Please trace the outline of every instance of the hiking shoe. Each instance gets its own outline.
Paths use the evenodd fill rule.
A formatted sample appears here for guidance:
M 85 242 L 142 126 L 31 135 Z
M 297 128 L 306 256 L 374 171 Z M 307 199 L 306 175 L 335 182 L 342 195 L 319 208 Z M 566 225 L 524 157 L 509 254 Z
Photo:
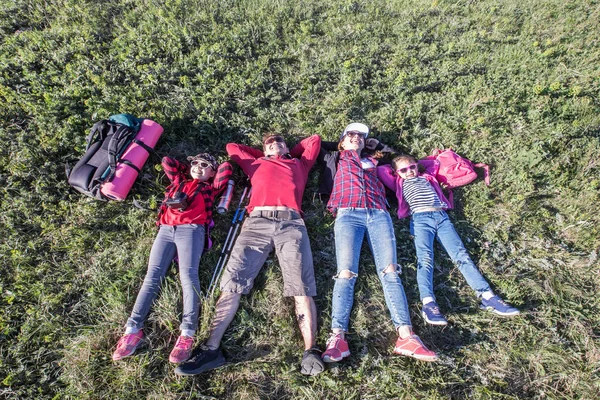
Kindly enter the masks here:
M 396 342 L 394 352 L 396 354 L 402 355 L 414 358 L 423 361 L 435 361 L 439 358 L 436 353 L 432 351 L 427 349 L 418 336 L 413 334 L 403 339 L 399 337 Z
M 176 368 L 174 372 L 178 375 L 189 376 L 196 375 L 209 370 L 217 368 L 225 364 L 226 361 L 220 348 L 212 350 L 203 345 L 194 351 L 190 359 Z
M 328 340 L 326 345 L 326 349 L 322 356 L 323 361 L 328 363 L 339 362 L 344 358 L 350 355 L 348 344 L 346 340 L 342 338 L 340 334 L 332 334 Z
M 428 324 L 433 325 L 443 326 L 448 324 L 448 322 L 442 314 L 439 309 L 439 307 L 435 301 L 433 301 L 423 305 L 421 314 L 425 320 Z
M 494 296 L 488 300 L 481 298 L 482 303 L 480 306 L 481 309 L 486 309 L 498 315 L 503 316 L 512 316 L 520 314 L 519 310 L 511 306 L 504 301 L 498 296 Z
M 118 340 L 117 347 L 112 356 L 113 361 L 117 361 L 132 355 L 135 351 L 142 340 L 144 336 L 143 330 L 139 330 L 138 332 L 130 334 L 125 334 Z
M 181 335 L 178 339 L 173 349 L 170 354 L 169 359 L 170 363 L 181 363 L 189 359 L 191 355 L 193 347 L 194 338 L 192 337 Z
M 316 346 L 304 351 L 303 357 L 301 363 L 301 373 L 304 375 L 314 376 L 324 371 L 325 367 L 323 362 L 321 358 L 321 352 Z

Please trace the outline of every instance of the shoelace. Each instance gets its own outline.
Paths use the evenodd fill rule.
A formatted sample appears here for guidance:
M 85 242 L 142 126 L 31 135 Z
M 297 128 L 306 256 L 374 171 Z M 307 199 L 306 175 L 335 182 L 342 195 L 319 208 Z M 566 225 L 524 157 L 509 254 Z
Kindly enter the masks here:
M 193 338 L 191 337 L 186 337 L 180 336 L 177 341 L 175 347 L 191 347 L 191 346 L 193 342 Z
M 441 313 L 438 307 L 431 307 L 430 309 L 433 314 L 437 315 L 441 315 Z
M 328 346 L 332 343 L 333 343 L 339 339 L 340 340 L 341 340 L 341 336 L 338 334 L 332 334 L 327 341 L 326 346 Z

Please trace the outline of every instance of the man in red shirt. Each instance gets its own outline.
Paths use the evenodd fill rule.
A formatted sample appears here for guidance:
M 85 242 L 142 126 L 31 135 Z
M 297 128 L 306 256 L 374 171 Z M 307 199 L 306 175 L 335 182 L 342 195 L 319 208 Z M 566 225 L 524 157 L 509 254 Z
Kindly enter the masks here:
M 272 134 L 263 137 L 263 151 L 234 143 L 227 144 L 227 152 L 249 177 L 252 185 L 252 192 L 247 210 L 249 215 L 242 228 L 234 246 L 220 284 L 222 294 L 216 305 L 215 315 L 208 340 L 195 351 L 189 361 L 179 366 L 175 371 L 178 375 L 194 375 L 224 365 L 225 359 L 220 348 L 220 342 L 227 328 L 232 321 L 239 306 L 241 295 L 249 293 L 253 286 L 253 282 L 271 251 L 275 249 L 282 271 L 284 283 L 283 295 L 294 297 L 298 322 L 304 341 L 305 348 L 300 371 L 306 375 L 316 375 L 325 370 L 320 351 L 316 346 L 316 309 L 313 297 L 316 293 L 312 254 L 306 228 L 302 218 L 301 203 L 309 172 L 316 160 L 320 150 L 320 136 L 314 135 L 303 140 L 289 152 L 283 136 Z

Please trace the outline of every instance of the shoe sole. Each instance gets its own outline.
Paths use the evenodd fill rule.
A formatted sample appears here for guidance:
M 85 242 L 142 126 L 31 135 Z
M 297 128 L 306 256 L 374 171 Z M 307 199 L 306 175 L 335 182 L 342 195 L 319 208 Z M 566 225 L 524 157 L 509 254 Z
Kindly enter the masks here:
M 318 355 L 314 355 L 303 359 L 301 365 L 301 374 L 308 376 L 315 376 L 323 372 L 325 368 L 322 359 Z
M 344 359 L 345 358 L 350 356 L 350 351 L 342 352 L 342 353 L 340 358 L 336 358 L 328 355 L 324 355 L 322 359 L 323 359 L 324 362 L 329 363 L 333 363 L 338 362 Z
M 448 325 L 448 321 L 433 321 L 428 319 L 426 314 L 425 312 L 421 312 L 421 314 L 424 319 L 428 324 L 433 325 L 440 326 L 444 326 Z
M 200 374 L 200 373 L 220 367 L 226 364 L 226 360 L 222 357 L 214 360 L 201 366 L 196 369 L 187 371 L 181 371 L 181 367 L 177 367 L 174 372 L 178 375 L 185 376 L 191 376 Z
M 515 316 L 520 314 L 520 311 L 517 310 L 513 312 L 505 313 L 501 312 L 494 308 L 489 306 L 485 306 L 481 305 L 480 307 L 482 310 L 486 310 L 492 312 L 497 315 L 502 316 Z
M 432 362 L 436 361 L 439 359 L 437 355 L 435 356 L 428 356 L 418 355 L 410 351 L 409 351 L 396 348 L 394 350 L 394 354 L 410 357 L 421 361 Z

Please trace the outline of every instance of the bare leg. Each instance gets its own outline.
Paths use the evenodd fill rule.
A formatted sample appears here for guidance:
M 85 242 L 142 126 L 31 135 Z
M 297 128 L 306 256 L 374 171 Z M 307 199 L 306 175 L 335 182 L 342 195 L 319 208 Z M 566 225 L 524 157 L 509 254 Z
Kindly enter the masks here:
M 313 298 L 308 296 L 294 296 L 295 301 L 296 315 L 299 327 L 304 340 L 305 350 L 307 350 L 316 345 L 316 332 L 317 328 L 316 315 L 316 307 Z
M 226 330 L 234 318 L 239 306 L 242 295 L 237 293 L 223 293 L 220 297 L 216 305 L 215 316 L 212 323 L 210 331 L 210 335 L 205 345 L 210 349 L 217 349 L 220 345 L 223 336 Z

